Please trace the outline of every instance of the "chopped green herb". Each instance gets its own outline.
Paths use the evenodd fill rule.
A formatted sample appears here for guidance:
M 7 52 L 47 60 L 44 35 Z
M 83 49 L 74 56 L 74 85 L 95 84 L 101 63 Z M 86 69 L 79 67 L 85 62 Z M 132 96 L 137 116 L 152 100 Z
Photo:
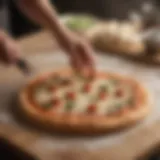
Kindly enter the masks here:
M 115 105 L 116 110 L 117 109 L 121 108 L 123 105 L 124 104 L 119 104 L 121 103 Z
M 115 112 L 120 109 L 123 105 L 121 104 L 117 104 L 113 106 L 109 109 L 108 114 L 113 114 L 111 113 Z
M 128 104 L 131 106 L 135 105 L 134 104 L 134 100 L 135 99 L 131 98 L 128 100 Z
M 104 85 L 103 85 L 101 86 L 100 87 L 100 92 L 104 92 L 108 91 L 108 86 Z
M 112 107 L 108 110 L 108 114 L 111 114 L 117 110 L 117 108 L 113 107 Z
M 73 102 L 72 101 L 68 101 L 65 108 L 67 111 L 71 111 L 73 107 Z
M 119 80 L 115 79 L 110 79 L 110 82 L 115 85 L 119 84 Z
M 42 105 L 41 105 L 44 110 L 47 110 L 51 108 L 52 107 L 52 103 L 51 102 L 47 102 L 49 103 L 46 103 Z

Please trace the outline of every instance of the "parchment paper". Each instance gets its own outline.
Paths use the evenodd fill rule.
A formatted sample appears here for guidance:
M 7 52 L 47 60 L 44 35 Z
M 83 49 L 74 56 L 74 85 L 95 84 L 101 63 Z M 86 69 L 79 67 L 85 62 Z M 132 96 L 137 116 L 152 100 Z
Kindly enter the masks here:
M 108 147 L 122 143 L 125 137 L 140 130 L 142 127 L 147 126 L 153 124 L 156 120 L 160 119 L 160 71 L 158 67 L 151 66 L 142 64 L 129 60 L 127 60 L 109 55 L 100 55 L 96 57 L 96 67 L 101 70 L 118 73 L 120 73 L 124 75 L 128 75 L 133 77 L 145 85 L 150 92 L 154 102 L 153 106 L 153 110 L 149 116 L 142 122 L 134 127 L 133 127 L 121 132 L 107 135 L 90 137 L 70 136 L 60 135 L 54 134 L 49 134 L 46 132 L 39 132 L 39 136 L 36 140 L 36 142 L 32 145 L 32 149 L 39 151 L 43 150 L 45 152 L 46 149 L 48 151 L 54 148 L 63 149 L 69 148 L 74 146 L 89 150 L 95 150 L 101 147 Z M 0 123 L 8 124 L 19 128 L 24 129 L 31 130 L 30 126 L 26 126 L 21 122 L 16 117 L 13 113 L 17 106 L 16 106 L 14 102 L 16 94 L 19 90 L 31 77 L 27 77 L 22 75 L 16 68 L 8 68 L 0 67 Z M 36 73 L 40 73 L 46 71 L 50 71 L 55 70 L 58 68 L 65 67 L 68 65 L 67 58 L 61 53 L 43 53 L 43 54 L 25 57 L 32 64 L 35 69 Z

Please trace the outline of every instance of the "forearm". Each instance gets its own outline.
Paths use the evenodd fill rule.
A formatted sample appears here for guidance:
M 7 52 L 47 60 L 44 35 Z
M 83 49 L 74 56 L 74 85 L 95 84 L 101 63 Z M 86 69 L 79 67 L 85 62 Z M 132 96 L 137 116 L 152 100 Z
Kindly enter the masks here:
M 11 38 L 4 30 L 0 29 L 0 51 L 1 51 L 4 45 L 4 44 L 6 41 L 11 39 Z
M 0 42 L 4 41 L 4 39 L 8 37 L 8 36 L 4 30 L 0 29 Z
M 54 34 L 60 45 L 66 52 L 70 57 L 70 59 L 71 65 L 78 69 L 83 68 L 85 67 L 83 66 L 88 66 L 88 70 L 92 70 L 92 65 L 91 65 L 93 61 L 91 56 L 92 50 L 85 42 L 85 41 L 80 39 L 79 37 L 72 33 L 63 25 L 61 23 L 55 9 L 52 6 L 49 1 L 50 0 L 16 0 L 18 3 L 18 5 L 22 12 L 24 12 L 30 19 L 44 27 L 46 27 L 51 30 Z
M 5 40 L 6 34 L 4 33 L 5 32 L 0 29 L 0 54 L 3 50 L 4 40 Z M 0 56 L 0 58 L 1 58 L 1 57 Z
M 18 5 L 22 12 L 24 13 L 32 20 L 43 27 L 47 27 L 48 29 L 52 29 L 52 30 L 56 36 L 61 36 L 65 30 L 64 26 L 60 22 L 55 9 L 52 6 L 48 0 L 18 0 Z

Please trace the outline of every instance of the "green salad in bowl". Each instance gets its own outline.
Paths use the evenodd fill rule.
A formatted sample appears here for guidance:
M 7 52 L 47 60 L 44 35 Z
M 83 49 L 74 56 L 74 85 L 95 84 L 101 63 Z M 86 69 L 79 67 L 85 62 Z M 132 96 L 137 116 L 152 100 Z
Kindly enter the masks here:
M 96 18 L 92 17 L 93 16 L 81 15 L 70 15 L 62 17 L 64 24 L 70 29 L 74 31 L 83 32 L 84 32 L 95 25 L 97 21 Z

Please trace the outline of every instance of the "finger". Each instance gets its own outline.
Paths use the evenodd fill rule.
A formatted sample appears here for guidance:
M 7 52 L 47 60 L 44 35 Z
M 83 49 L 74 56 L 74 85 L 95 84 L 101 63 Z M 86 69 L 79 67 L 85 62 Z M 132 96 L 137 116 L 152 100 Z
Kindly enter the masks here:
M 77 71 L 81 71 L 81 62 L 79 57 L 75 49 L 72 49 L 72 51 L 70 51 L 70 63 L 73 69 Z
M 83 43 L 79 45 L 79 52 L 81 53 L 80 56 L 81 54 L 81 59 L 85 60 L 84 63 L 87 63 L 89 65 L 94 65 L 93 51 L 91 47 L 84 43 Z
M 18 60 L 20 55 L 20 49 L 17 45 L 12 39 L 9 43 L 8 41 L 7 52 L 8 59 L 11 64 L 15 64 Z
M 4 55 L 4 52 L 1 52 L 0 55 L 0 62 L 4 64 L 7 64 L 8 63 L 7 60 Z
M 86 45 L 83 45 L 79 47 L 79 50 L 80 54 L 78 55 L 81 55 L 81 60 L 83 63 L 86 69 L 89 70 L 89 73 L 94 75 L 95 71 L 95 67 L 93 53 L 92 49 Z
M 2 49 L 1 57 L 3 62 L 8 65 L 11 64 L 11 55 L 9 47 L 9 45 L 8 41 L 5 41 Z
M 10 63 L 10 62 L 7 55 L 6 50 L 5 50 L 0 53 L 1 55 L 1 59 L 2 63 L 6 64 L 4 65 L 9 65 Z
M 2 62 L 2 63 L 7 64 L 8 63 L 8 59 L 6 53 L 6 41 L 3 40 L 3 42 L 1 42 L 0 51 L 0 58 Z

